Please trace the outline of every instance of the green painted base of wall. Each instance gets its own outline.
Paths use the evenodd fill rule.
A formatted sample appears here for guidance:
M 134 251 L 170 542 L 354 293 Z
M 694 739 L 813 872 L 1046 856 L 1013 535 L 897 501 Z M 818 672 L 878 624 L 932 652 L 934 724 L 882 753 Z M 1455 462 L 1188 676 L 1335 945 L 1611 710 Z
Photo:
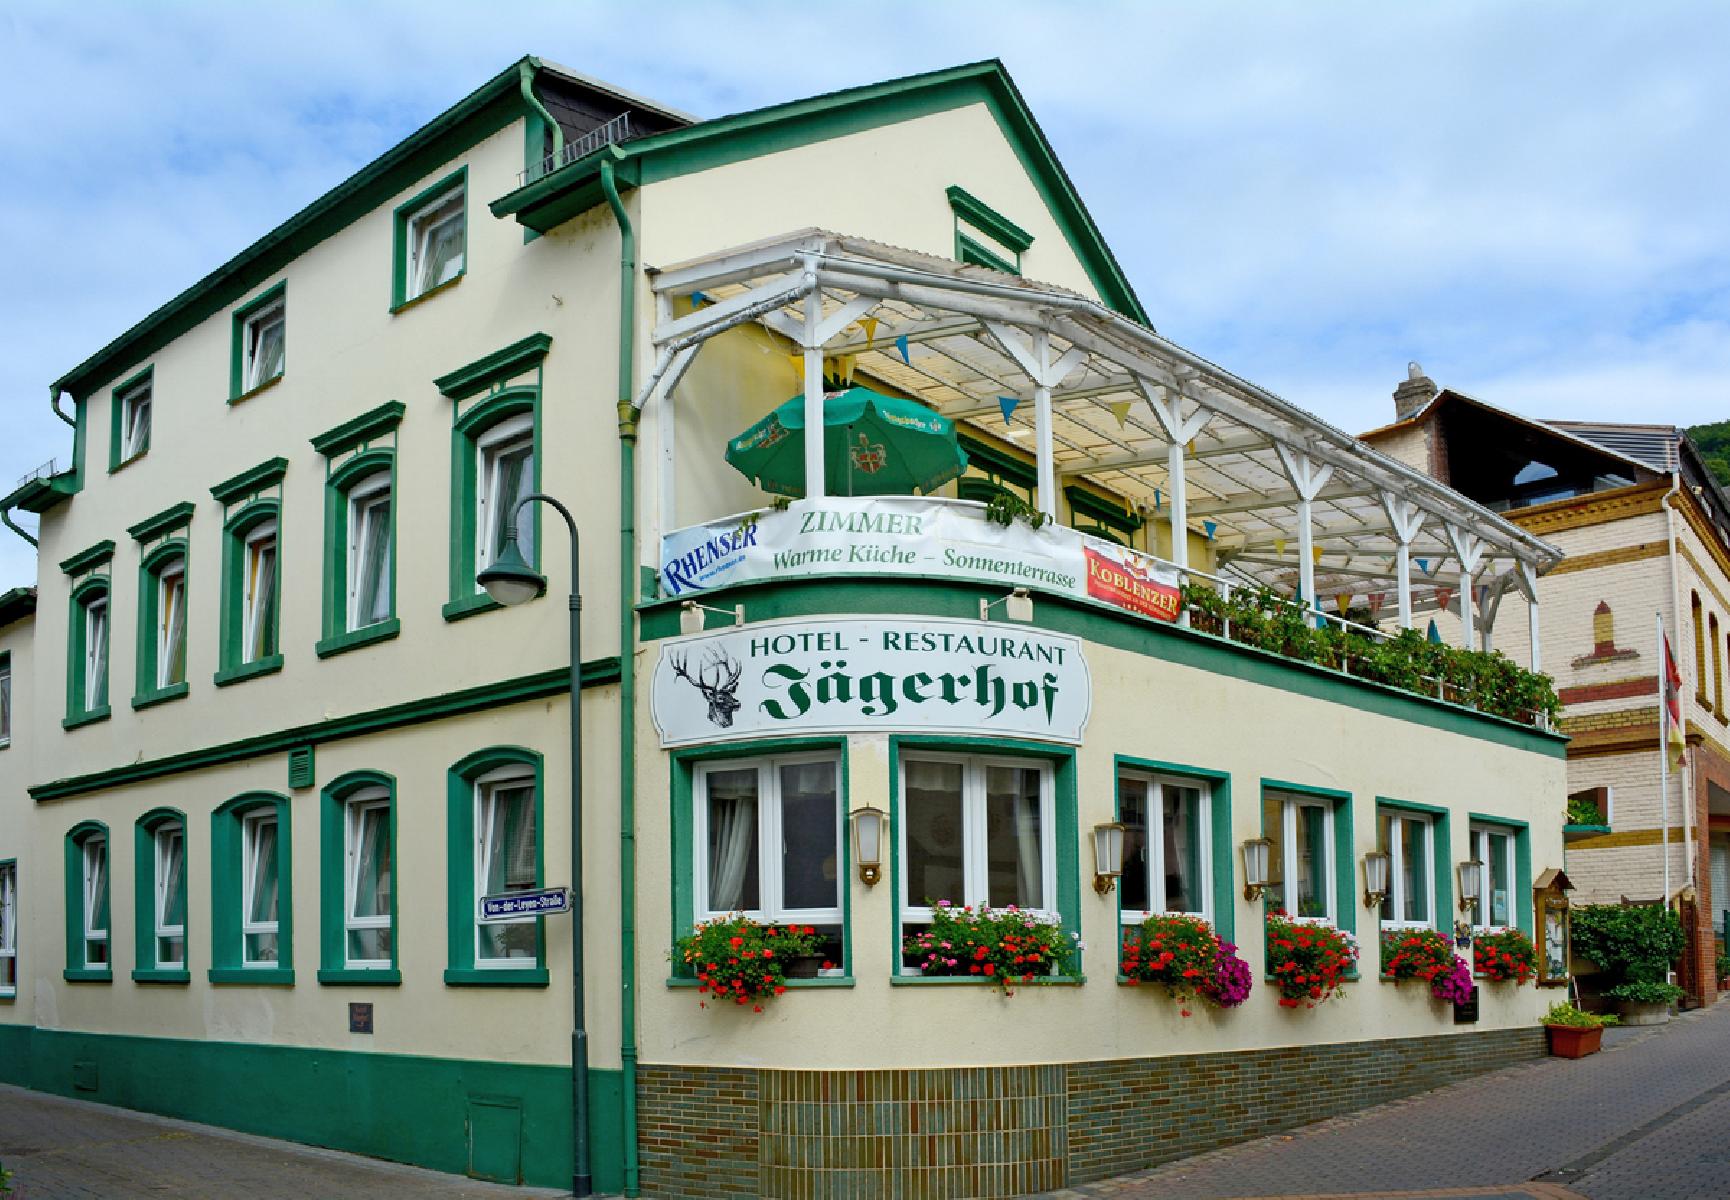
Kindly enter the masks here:
M 571 1178 L 571 1078 L 567 1067 L 60 1031 L 0 1024 L 0 1082 L 450 1172 L 502 1179 L 516 1170 L 527 1184 L 568 1188 Z M 621 1072 L 591 1069 L 591 1155 L 596 1191 L 622 1190 Z M 257 1103 L 238 1104 L 236 1096 L 252 1096 Z

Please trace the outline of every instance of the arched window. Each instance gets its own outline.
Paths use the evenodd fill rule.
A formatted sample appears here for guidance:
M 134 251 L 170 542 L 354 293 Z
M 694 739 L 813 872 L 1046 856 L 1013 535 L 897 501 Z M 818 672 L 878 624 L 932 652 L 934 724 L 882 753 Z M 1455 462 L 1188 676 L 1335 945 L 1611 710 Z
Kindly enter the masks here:
M 1706 629 L 1701 599 L 1697 591 L 1691 593 L 1691 613 L 1696 665 L 1695 681 L 1697 702 L 1706 707 L 1710 707 L 1706 692 Z
M 1715 613 L 1709 616 L 1709 637 L 1711 644 L 1711 650 L 1713 685 L 1713 708 L 1720 715 L 1724 714 L 1723 700 L 1722 651 L 1720 639 L 1718 618 Z
M 135 982 L 187 983 L 187 839 L 184 813 L 172 808 L 156 808 L 139 818 L 135 827 Z
M 68 676 L 66 725 L 70 727 L 105 717 L 109 714 L 108 678 L 110 635 L 110 588 L 107 576 L 89 578 L 72 592 L 68 635 Z
M 247 505 L 232 516 L 225 525 L 221 625 L 221 667 L 216 682 L 222 684 L 278 670 L 282 664 L 279 641 L 281 580 L 279 505 L 276 500 L 262 500 Z
M 325 787 L 322 794 L 321 843 L 322 899 L 319 979 L 321 983 L 394 983 L 399 981 L 396 931 L 396 866 L 395 778 L 380 771 L 358 770 L 340 776 Z
M 212 983 L 292 984 L 294 980 L 290 807 L 287 797 L 272 792 L 251 792 L 235 797 L 218 808 L 212 816 Z
M 481 897 L 538 889 L 544 879 L 544 827 L 542 757 L 522 747 L 494 747 L 472 753 L 452 766 L 448 776 L 447 801 L 450 859 L 447 866 L 449 955 L 446 984 L 546 985 L 544 917 L 522 917 L 482 923 L 477 911 Z
M 109 982 L 113 978 L 110 936 L 109 841 L 107 825 L 87 820 L 71 828 L 65 837 L 66 953 L 65 977 L 70 981 Z

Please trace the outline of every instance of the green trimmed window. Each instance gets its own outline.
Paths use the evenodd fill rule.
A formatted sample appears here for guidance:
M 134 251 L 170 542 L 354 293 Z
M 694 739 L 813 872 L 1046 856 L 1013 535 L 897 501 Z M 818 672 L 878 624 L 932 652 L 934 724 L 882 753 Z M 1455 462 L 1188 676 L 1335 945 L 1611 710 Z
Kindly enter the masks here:
M 445 178 L 397 208 L 394 215 L 393 310 L 458 279 L 466 271 L 466 167 Z
M 696 922 L 739 912 L 761 922 L 810 924 L 828 941 L 822 953 L 832 961 L 842 960 L 844 841 L 840 758 L 832 751 L 703 763 L 695 767 L 692 841 L 696 851 L 692 867 Z
M 0 652 L 0 749 L 10 745 L 12 724 L 12 682 L 11 657 L 9 652 Z
M 16 996 L 17 980 L 17 914 L 18 904 L 17 865 L 15 860 L 0 861 L 0 997 Z
M 175 538 L 157 547 L 142 560 L 139 578 L 139 613 L 134 708 L 141 706 L 187 694 L 187 541 Z
M 320 982 L 327 983 L 394 983 L 399 981 L 395 928 L 395 848 L 394 779 L 376 771 L 356 771 L 340 777 L 325 788 L 322 799 L 322 905 Z
M 394 549 L 395 507 L 394 455 L 388 450 L 372 450 L 356 456 L 332 473 L 327 484 L 326 505 L 327 552 L 324 609 L 324 639 L 318 648 L 321 656 L 396 633 Z
M 67 979 L 106 982 L 111 979 L 112 963 L 110 936 L 109 842 L 107 826 L 99 822 L 90 821 L 74 826 L 65 838 Z
M 1472 917 L 1474 929 L 1524 928 L 1531 932 L 1530 854 L 1526 828 L 1475 820 L 1470 827 L 1470 856 L 1481 863 L 1477 900 Z
M 476 574 L 501 554 L 520 502 L 540 487 L 540 438 L 538 392 L 526 388 L 501 393 L 470 409 L 457 423 L 454 450 L 451 603 L 446 606 L 446 617 L 458 617 L 476 609 L 496 606 L 475 583 Z M 515 533 L 520 552 L 529 564 L 539 566 L 540 506 L 530 506 Z
M 280 613 L 280 551 L 279 504 L 272 499 L 249 504 L 230 517 L 225 529 L 221 625 L 221 664 L 216 679 L 218 685 L 279 669 L 282 662 L 279 639 Z
M 174 808 L 158 808 L 139 818 L 135 828 L 135 940 L 136 962 L 133 978 L 141 982 L 187 982 L 187 848 L 185 815 Z
M 108 682 L 110 615 L 110 590 L 108 578 L 98 576 L 85 580 L 72 592 L 69 624 L 66 728 L 109 716 Z
M 485 924 L 479 920 L 479 900 L 485 896 L 533 890 L 544 880 L 542 763 L 539 754 L 519 748 L 496 748 L 472 754 L 451 768 L 448 787 L 448 907 L 450 922 L 448 984 L 546 984 L 544 917 L 530 917 Z
M 279 283 L 234 312 L 231 357 L 231 401 L 245 397 L 280 378 L 285 371 L 286 353 L 286 284 Z
M 933 753 L 921 751 L 902 756 L 900 847 L 903 922 L 915 926 L 929 923 L 936 902 L 1056 911 L 1057 883 L 1053 767 L 1038 760 Z
M 111 431 L 109 468 L 111 472 L 145 454 L 149 449 L 153 395 L 153 368 L 146 369 L 114 388 L 111 395 Z
M 212 816 L 212 983 L 292 983 L 292 885 L 289 801 L 279 794 L 259 792 L 238 796 L 218 808 Z
M 1263 834 L 1271 843 L 1268 868 L 1270 884 L 1264 895 L 1269 908 L 1278 908 L 1294 918 L 1332 924 L 1348 931 L 1355 930 L 1355 898 L 1349 796 L 1345 793 L 1287 785 L 1263 785 Z
M 1212 849 L 1213 845 L 1211 784 L 1205 780 L 1120 768 L 1118 775 L 1118 819 L 1125 828 L 1122 864 L 1120 908 L 1123 924 L 1138 925 L 1151 915 L 1176 912 L 1213 917 Z
M 1377 813 L 1377 850 L 1389 856 L 1388 891 L 1380 907 L 1380 922 L 1383 928 L 1438 927 L 1436 829 L 1430 814 L 1381 806 Z

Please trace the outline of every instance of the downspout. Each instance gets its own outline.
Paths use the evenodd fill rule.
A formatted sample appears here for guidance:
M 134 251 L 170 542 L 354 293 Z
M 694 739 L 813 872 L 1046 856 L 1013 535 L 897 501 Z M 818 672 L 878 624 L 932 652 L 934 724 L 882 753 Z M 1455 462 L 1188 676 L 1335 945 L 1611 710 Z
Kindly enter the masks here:
M 76 418 L 70 417 L 61 410 L 60 403 L 62 392 L 58 386 L 51 386 L 51 408 L 55 415 L 74 429 L 78 428 Z
M 612 157 L 603 157 L 600 167 L 600 184 L 620 230 L 620 311 L 617 409 L 620 446 L 619 638 L 620 652 L 620 775 L 619 802 L 621 830 L 620 863 L 622 1133 L 624 1164 L 624 1194 L 630 1198 L 640 1195 L 637 1119 L 636 958 L 635 894 L 636 855 L 634 817 L 635 756 L 635 607 L 636 601 L 635 458 L 638 423 L 634 403 L 634 362 L 636 243 L 634 229 L 617 188 Z
M 4 524 L 33 547 L 39 546 L 38 540 L 14 522 L 11 518 L 11 507 L 0 507 L 0 524 Z
M 526 106 L 544 120 L 551 131 L 553 144 L 552 149 L 553 170 L 559 166 L 563 148 L 563 138 L 562 129 L 549 111 L 535 94 L 532 85 L 534 74 L 541 66 L 539 59 L 529 57 L 519 63 L 519 77 L 520 91 Z M 544 161 L 537 155 L 534 165 L 539 166 Z
M 1681 492 L 1679 469 L 1671 471 L 1671 487 L 1661 501 L 1666 515 L 1672 610 L 1672 624 L 1680 638 L 1680 597 L 1676 516 L 1673 501 Z M 1685 858 L 1687 865 L 1687 880 L 1690 887 L 1695 885 L 1695 866 L 1692 848 L 1691 789 L 1693 778 L 1691 765 L 1684 760 L 1684 775 L 1682 813 L 1683 819 Z M 1660 753 L 1668 754 L 1668 746 L 1660 746 Z M 1683 725 L 1684 745 L 1686 740 L 1686 717 Z M 1667 812 L 1668 800 L 1666 796 L 1663 801 Z M 1669 905 L 1670 897 L 1665 896 L 1665 906 Z M 1704 681 L 1698 681 L 1702 691 Z M 1662 683 L 1659 690 L 1662 703 Z M 1660 672 L 1665 664 L 1659 663 Z

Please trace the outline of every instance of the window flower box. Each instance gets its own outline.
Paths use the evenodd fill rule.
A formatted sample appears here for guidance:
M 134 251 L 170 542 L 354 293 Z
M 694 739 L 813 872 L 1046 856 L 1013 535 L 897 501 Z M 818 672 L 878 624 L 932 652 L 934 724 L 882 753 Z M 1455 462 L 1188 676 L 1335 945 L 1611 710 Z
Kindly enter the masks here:
M 1189 1005 L 1200 999 L 1219 1009 L 1236 1007 L 1248 997 L 1254 974 L 1236 953 L 1236 946 L 1222 941 L 1207 921 L 1192 915 L 1166 914 L 1149 917 L 1141 926 L 1127 934 L 1122 945 L 1120 968 L 1128 984 L 1159 984 L 1180 1006 L 1181 1016 L 1191 1016 Z
M 1351 935 L 1328 924 L 1293 921 L 1279 909 L 1269 911 L 1266 921 L 1268 972 L 1279 993 L 1279 1006 L 1286 1008 L 1311 1008 L 1343 993 L 1343 980 L 1355 970 L 1359 954 L 1358 944 Z

